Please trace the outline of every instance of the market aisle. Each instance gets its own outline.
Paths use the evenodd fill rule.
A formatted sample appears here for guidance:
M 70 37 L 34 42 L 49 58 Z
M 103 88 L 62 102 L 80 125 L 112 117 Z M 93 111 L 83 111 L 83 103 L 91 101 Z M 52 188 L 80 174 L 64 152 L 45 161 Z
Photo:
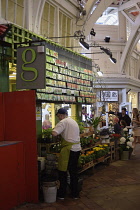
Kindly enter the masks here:
M 78 200 L 74 200 L 67 198 L 63 201 L 58 201 L 52 204 L 42 203 L 36 205 L 34 204 L 26 204 L 14 209 L 15 210 L 19 209 L 22 210 L 30 209 L 37 210 L 41 209 L 46 210 L 44 209 L 55 210 L 66 210 L 64 209 L 72 210 L 70 209 L 77 210 L 86 210 L 90 209 L 95 210 L 140 210 L 140 198 L 139 194 L 140 190 L 140 144 L 137 144 L 136 152 L 136 156 L 132 156 L 131 160 L 127 161 L 117 161 L 112 163 L 106 167 L 102 165 L 97 166 L 93 171 L 95 173 L 91 175 L 91 170 L 84 176 L 83 189 L 81 193 L 81 198 Z

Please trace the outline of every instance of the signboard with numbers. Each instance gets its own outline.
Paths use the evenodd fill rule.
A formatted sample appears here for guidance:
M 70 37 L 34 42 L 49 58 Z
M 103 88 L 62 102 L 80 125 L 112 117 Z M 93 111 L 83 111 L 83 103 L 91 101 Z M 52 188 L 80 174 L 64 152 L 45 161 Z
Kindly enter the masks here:
M 27 47 L 19 47 L 17 50 L 17 75 L 16 88 L 19 89 L 36 89 L 41 88 L 39 89 L 45 88 L 46 81 L 45 77 L 46 67 L 46 54 L 44 46 L 29 46 Z
M 117 102 L 118 100 L 118 91 L 116 90 L 112 90 L 114 91 L 101 91 L 100 94 L 101 98 L 100 96 L 102 103 L 104 101 L 113 102 Z

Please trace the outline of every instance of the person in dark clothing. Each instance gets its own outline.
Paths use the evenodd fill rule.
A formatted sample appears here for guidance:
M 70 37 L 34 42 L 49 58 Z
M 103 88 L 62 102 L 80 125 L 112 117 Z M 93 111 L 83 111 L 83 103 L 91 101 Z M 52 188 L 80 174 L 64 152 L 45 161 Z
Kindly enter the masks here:
M 123 120 L 121 120 L 120 123 L 121 128 L 124 129 L 127 125 L 125 121 Z
M 120 134 L 121 132 L 121 128 L 118 122 L 119 122 L 119 118 L 115 117 L 114 120 L 114 131 L 116 134 Z
M 119 123 L 120 125 L 120 121 L 123 120 L 126 122 L 126 126 L 130 126 L 131 120 L 131 119 L 126 113 L 126 108 L 122 108 L 122 112 L 121 113 L 119 112 L 114 112 L 110 111 L 107 113 L 112 114 L 113 114 L 117 116 L 119 119 Z
M 122 113 L 121 113 L 118 115 L 119 119 L 119 124 L 121 120 L 124 120 L 126 122 L 126 126 L 130 126 L 131 120 L 131 119 L 126 113 L 126 108 L 122 108 Z
M 124 132 L 123 131 L 123 130 L 127 125 L 125 121 L 123 120 L 121 120 L 120 122 L 121 132 L 122 136 Z

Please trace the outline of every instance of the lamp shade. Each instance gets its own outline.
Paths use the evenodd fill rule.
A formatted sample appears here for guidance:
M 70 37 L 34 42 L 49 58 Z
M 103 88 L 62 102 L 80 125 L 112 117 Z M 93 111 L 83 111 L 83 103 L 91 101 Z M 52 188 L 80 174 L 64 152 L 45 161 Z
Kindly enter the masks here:
M 110 57 L 110 61 L 115 64 L 117 61 L 116 59 L 111 56 Z
M 106 41 L 104 42 L 110 42 L 110 37 L 108 36 L 106 36 L 104 40 Z
M 112 56 L 112 51 L 111 53 L 110 49 L 102 47 L 100 47 L 101 50 L 107 54 L 107 55 Z
M 80 45 L 86 49 L 89 49 L 89 44 L 84 41 L 84 38 L 80 38 L 79 41 Z
M 98 76 L 103 76 L 103 73 L 101 71 L 97 71 Z

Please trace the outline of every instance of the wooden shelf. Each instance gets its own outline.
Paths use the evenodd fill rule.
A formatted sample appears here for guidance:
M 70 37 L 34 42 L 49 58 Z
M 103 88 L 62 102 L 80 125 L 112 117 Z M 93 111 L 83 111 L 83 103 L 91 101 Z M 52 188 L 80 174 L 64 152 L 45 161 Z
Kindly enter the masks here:
M 83 168 L 81 170 L 80 169 L 78 173 L 80 174 L 81 173 L 92 167 L 93 167 L 98 164 L 102 162 L 104 162 L 109 159 L 110 159 L 110 155 L 106 156 L 104 158 L 100 158 L 96 160 L 94 160 L 90 162 L 85 164 Z
M 90 132 L 80 134 L 80 137 L 84 137 L 93 135 L 94 133 L 94 131 L 90 131 Z

